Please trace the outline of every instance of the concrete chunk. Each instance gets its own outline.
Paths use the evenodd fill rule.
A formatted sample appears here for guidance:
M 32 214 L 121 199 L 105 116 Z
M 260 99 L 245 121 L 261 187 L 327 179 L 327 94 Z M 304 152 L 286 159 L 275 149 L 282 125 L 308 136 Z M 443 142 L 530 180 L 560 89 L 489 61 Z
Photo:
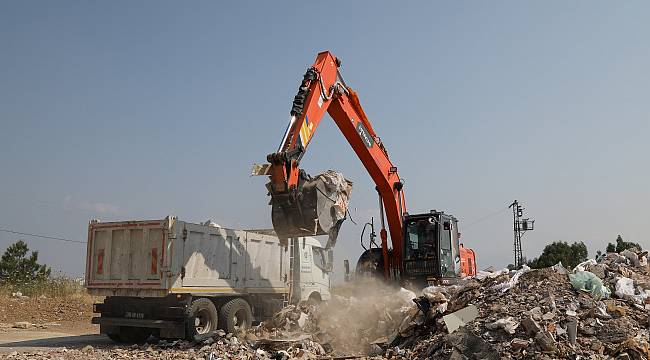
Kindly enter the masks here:
M 453 332 L 459 328 L 464 326 L 478 317 L 478 310 L 475 305 L 470 305 L 449 315 L 442 316 L 449 333 Z

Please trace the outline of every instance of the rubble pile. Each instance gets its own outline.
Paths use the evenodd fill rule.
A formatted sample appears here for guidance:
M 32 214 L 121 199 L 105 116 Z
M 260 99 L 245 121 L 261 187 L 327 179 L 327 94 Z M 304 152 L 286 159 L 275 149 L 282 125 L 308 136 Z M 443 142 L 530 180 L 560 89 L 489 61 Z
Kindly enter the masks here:
M 573 271 L 569 271 L 560 264 L 550 268 L 532 270 L 526 267 L 516 272 L 481 273 L 475 278 L 463 282 L 448 303 L 448 312 L 473 304 L 478 308 L 478 316 L 463 327 L 463 332 L 447 334 L 449 329 L 443 318 L 435 320 L 429 335 L 423 335 L 414 341 L 415 345 L 409 351 L 409 358 L 446 358 L 458 354 L 470 359 L 489 358 L 533 358 L 544 359 L 567 358 L 598 358 L 648 359 L 649 321 L 646 299 L 650 299 L 650 274 L 647 262 L 647 252 L 638 252 L 627 250 L 619 254 L 611 253 L 598 260 L 589 260 L 577 266 Z
M 32 356 L 69 359 L 134 358 L 197 359 L 350 359 L 354 358 L 389 359 L 620 359 L 650 360 L 649 337 L 650 270 L 646 252 L 628 250 L 618 254 L 612 253 L 595 260 L 589 260 L 569 270 L 560 264 L 544 269 L 523 268 L 516 271 L 481 272 L 475 277 L 461 280 L 456 286 L 429 286 L 416 295 L 413 291 L 366 284 L 354 284 L 363 293 L 358 296 L 334 296 L 327 303 L 290 305 L 246 333 L 226 334 L 222 331 L 204 341 L 196 342 L 162 340 L 154 344 L 102 348 L 60 349 L 43 352 L 9 354 L 8 358 L 21 359 Z
M 444 359 L 491 359 L 510 358 L 533 359 L 581 358 L 598 359 L 616 358 L 627 359 L 649 359 L 649 326 L 650 278 L 646 252 L 627 250 L 619 254 L 611 253 L 598 260 L 589 260 L 568 271 L 561 264 L 545 269 L 531 269 L 525 266 L 517 271 L 482 272 L 453 286 L 425 288 L 419 297 L 405 289 L 389 294 L 343 298 L 334 296 L 330 302 L 319 307 L 303 305 L 290 307 L 277 314 L 275 320 L 263 324 L 256 334 L 276 342 L 284 339 L 312 340 L 314 345 L 302 344 L 302 348 L 313 347 L 304 353 L 315 358 L 323 354 L 330 356 L 365 355 L 373 358 Z
M 305 350 L 309 355 L 318 356 L 364 356 L 370 353 L 378 355 L 384 352 L 379 345 L 388 342 L 390 336 L 396 336 L 401 326 L 410 326 L 405 320 L 408 313 L 418 319 L 417 324 L 424 325 L 425 318 L 414 305 L 415 294 L 402 288 L 396 293 L 394 288 L 377 289 L 377 282 L 369 281 L 361 286 L 369 286 L 364 291 L 367 295 L 360 297 L 346 297 L 334 295 L 328 302 L 317 305 L 302 303 L 298 306 L 290 305 L 278 313 L 269 321 L 263 323 L 253 331 L 259 339 L 259 343 L 267 348 L 269 344 L 289 344 L 294 338 L 300 342 L 299 347 Z M 315 343 L 304 342 L 306 336 Z M 277 346 L 272 350 L 278 350 Z

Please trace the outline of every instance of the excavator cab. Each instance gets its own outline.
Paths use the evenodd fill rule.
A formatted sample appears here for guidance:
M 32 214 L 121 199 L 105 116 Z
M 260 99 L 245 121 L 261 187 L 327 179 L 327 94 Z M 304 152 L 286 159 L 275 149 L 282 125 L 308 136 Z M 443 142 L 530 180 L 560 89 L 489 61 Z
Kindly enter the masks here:
M 404 216 L 404 239 L 402 280 L 422 286 L 431 285 L 448 284 L 452 283 L 461 276 L 461 255 L 459 243 L 458 220 L 452 216 L 434 210 L 429 213 Z

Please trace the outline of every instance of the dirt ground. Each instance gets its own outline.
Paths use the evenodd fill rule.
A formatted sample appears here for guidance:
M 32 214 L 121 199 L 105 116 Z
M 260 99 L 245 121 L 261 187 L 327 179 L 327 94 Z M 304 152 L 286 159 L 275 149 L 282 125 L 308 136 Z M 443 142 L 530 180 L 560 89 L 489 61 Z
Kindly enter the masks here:
M 81 295 L 67 298 L 36 298 L 0 296 L 0 358 L 5 358 L 15 352 L 36 351 L 41 350 L 45 351 L 63 347 L 70 348 L 81 348 L 87 345 L 97 347 L 108 346 L 112 343 L 104 336 L 99 334 L 98 326 L 91 324 L 93 299 L 89 296 Z

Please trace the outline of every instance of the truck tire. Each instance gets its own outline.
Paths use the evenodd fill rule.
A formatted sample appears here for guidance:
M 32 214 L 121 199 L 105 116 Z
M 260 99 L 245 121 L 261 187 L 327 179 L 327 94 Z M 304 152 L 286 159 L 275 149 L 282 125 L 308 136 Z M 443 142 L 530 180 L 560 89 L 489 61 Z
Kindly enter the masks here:
M 200 298 L 193 301 L 187 310 L 186 321 L 186 339 L 193 341 L 197 341 L 205 338 L 209 336 L 217 330 L 218 320 L 218 313 L 214 304 L 210 299 L 204 298 Z
M 120 328 L 120 332 L 117 334 L 112 334 L 108 336 L 115 341 L 114 337 L 118 338 L 119 342 L 126 343 L 131 343 L 140 344 L 145 342 L 152 334 L 152 330 L 148 328 L 132 327 L 126 326 Z
M 248 302 L 241 298 L 236 298 L 229 301 L 222 306 L 220 310 L 220 323 L 223 328 L 223 330 L 229 333 L 234 333 L 240 330 L 246 330 L 250 328 L 252 324 L 252 311 Z
M 307 301 L 308 304 L 311 305 L 319 305 L 322 301 L 320 294 L 318 292 L 314 292 L 312 293 L 311 293 Z
M 108 338 L 112 340 L 113 342 L 118 343 L 123 343 L 122 339 L 120 338 L 119 333 L 107 333 Z

